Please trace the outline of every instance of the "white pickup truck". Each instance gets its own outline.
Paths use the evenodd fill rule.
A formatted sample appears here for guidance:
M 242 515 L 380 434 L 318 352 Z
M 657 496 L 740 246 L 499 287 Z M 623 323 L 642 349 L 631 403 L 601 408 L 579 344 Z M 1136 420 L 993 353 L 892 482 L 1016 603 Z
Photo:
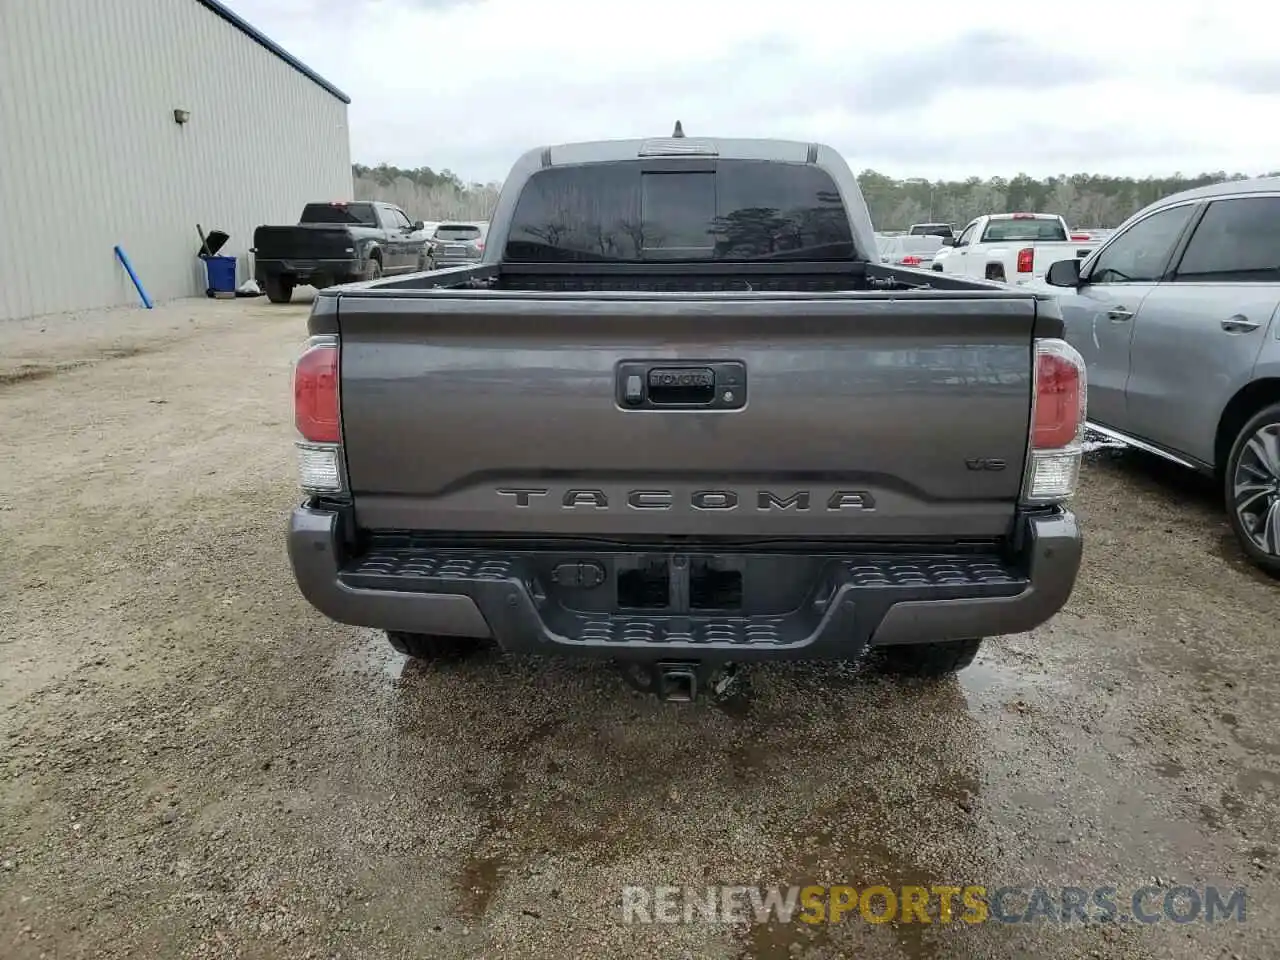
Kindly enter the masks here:
M 956 239 L 944 238 L 930 269 L 950 275 L 985 279 L 1020 285 L 1033 280 L 1041 280 L 1049 266 L 1058 260 L 1084 258 L 1098 245 L 1085 235 L 1073 236 L 1064 219 L 1058 215 L 1034 213 L 1009 213 L 980 216 L 971 221 Z

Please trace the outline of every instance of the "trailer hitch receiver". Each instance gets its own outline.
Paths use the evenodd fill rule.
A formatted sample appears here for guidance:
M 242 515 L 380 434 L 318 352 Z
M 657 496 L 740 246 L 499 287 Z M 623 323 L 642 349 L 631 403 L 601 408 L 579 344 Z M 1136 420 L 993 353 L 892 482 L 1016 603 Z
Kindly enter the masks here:
M 652 694 L 667 702 L 691 702 L 708 693 L 718 696 L 723 695 L 734 682 L 736 670 L 733 664 L 707 664 L 696 661 L 671 660 L 651 662 L 625 662 L 620 665 L 623 676 L 629 685 L 640 692 Z

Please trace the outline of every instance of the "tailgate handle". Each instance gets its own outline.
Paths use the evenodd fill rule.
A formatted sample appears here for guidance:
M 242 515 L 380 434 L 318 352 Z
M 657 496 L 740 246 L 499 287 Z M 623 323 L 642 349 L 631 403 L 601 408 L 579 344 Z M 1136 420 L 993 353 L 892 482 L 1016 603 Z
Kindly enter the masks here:
M 707 405 L 715 400 L 715 378 L 713 370 L 706 367 L 663 367 L 651 369 L 648 374 L 648 397 L 654 405 Z
M 741 409 L 746 405 L 747 375 L 746 365 L 742 361 L 701 359 L 682 362 L 667 360 L 637 360 L 620 361 L 616 370 L 615 403 L 623 410 L 684 410 L 728 411 Z

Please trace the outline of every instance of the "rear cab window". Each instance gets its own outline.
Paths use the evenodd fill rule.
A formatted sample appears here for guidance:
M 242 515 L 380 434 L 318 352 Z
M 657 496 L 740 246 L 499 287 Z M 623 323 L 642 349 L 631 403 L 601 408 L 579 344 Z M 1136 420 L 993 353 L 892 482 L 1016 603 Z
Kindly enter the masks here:
M 989 220 L 983 234 L 981 242 L 1067 242 L 1069 238 L 1061 222 L 1055 218 L 1013 218 Z
M 305 206 L 299 221 L 301 223 L 336 224 L 360 225 L 375 227 L 379 225 L 373 204 L 360 203 L 331 202 L 333 203 L 313 203 Z
M 568 262 L 842 260 L 858 258 L 847 212 L 830 174 L 811 164 L 748 160 L 698 161 L 685 170 L 674 164 L 652 164 L 639 160 L 555 167 L 532 174 L 517 201 L 503 259 L 514 262 Z
M 437 228 L 434 234 L 435 239 L 449 242 L 466 241 L 481 239 L 482 231 L 478 226 L 470 225 L 442 225 Z

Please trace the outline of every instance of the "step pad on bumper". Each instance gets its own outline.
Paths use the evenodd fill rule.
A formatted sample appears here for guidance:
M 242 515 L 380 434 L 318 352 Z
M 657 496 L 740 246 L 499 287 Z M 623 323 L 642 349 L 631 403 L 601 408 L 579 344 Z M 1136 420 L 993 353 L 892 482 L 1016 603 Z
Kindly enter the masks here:
M 486 581 L 505 580 L 513 576 L 514 561 L 509 558 L 478 556 L 453 556 L 444 554 L 414 551 L 410 552 L 376 552 L 361 558 L 344 572 L 344 578 L 353 583 L 358 579 L 436 579 L 447 580 L 470 579 Z M 402 586 L 390 589 L 406 589 Z
M 1027 587 L 1027 577 L 991 555 L 948 557 L 911 555 L 796 557 L 789 562 L 811 565 L 818 576 L 797 594 L 795 608 L 787 613 L 741 616 L 721 611 L 690 609 L 625 609 L 597 612 L 572 609 L 558 601 L 558 590 L 545 574 L 546 559 L 535 554 L 422 549 L 408 537 L 377 543 L 367 554 L 350 560 L 339 575 L 348 588 L 403 593 L 463 594 L 473 599 L 502 647 L 530 652 L 554 646 L 615 652 L 659 648 L 665 651 L 731 652 L 734 657 L 759 653 L 806 655 L 810 648 L 837 645 L 850 657 L 857 655 L 889 608 L 899 602 L 1016 596 Z M 764 554 L 735 557 L 741 564 L 787 564 L 788 557 Z M 601 585 L 601 590 L 614 591 L 612 579 Z
M 628 643 L 675 643 L 696 646 L 718 643 L 736 645 L 786 645 L 787 617 L 718 619 L 698 619 L 695 623 L 690 617 L 656 618 L 612 615 L 605 618 L 582 618 L 580 640 L 585 643 L 623 644 Z
M 852 582 L 859 587 L 947 585 L 958 586 L 1022 583 L 1026 581 L 997 561 L 985 559 L 938 560 L 932 559 L 913 561 L 894 558 L 877 562 L 845 561 Z

